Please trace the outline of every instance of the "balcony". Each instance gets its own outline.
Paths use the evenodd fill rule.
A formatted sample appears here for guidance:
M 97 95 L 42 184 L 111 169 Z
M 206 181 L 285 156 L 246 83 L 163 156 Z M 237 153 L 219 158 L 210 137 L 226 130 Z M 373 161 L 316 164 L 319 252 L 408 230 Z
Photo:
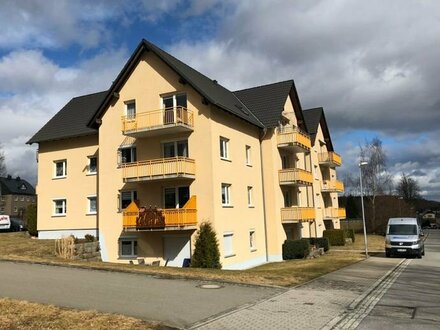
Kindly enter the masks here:
M 282 223 L 293 223 L 305 221 L 310 221 L 315 219 L 315 209 L 312 207 L 301 207 L 293 206 L 295 207 L 282 208 L 281 211 L 281 219 Z
M 311 141 L 309 136 L 307 133 L 303 132 L 297 128 L 289 127 L 285 127 L 277 130 L 277 144 L 279 148 L 283 148 L 292 149 L 298 152 L 306 152 L 310 151 L 311 145 Z
M 318 158 L 319 162 L 320 165 L 324 165 L 332 167 L 341 166 L 342 164 L 342 159 L 340 155 L 334 152 L 323 152 L 318 154 Z
M 138 113 L 133 116 L 122 116 L 122 131 L 124 135 L 130 136 L 135 138 L 159 135 L 193 132 L 194 120 L 193 112 L 183 107 L 173 107 L 175 108 L 170 108 Z
M 321 189 L 322 192 L 337 192 L 339 193 L 344 192 L 344 183 L 338 180 L 323 180 L 322 186 Z
M 133 182 L 148 181 L 170 179 L 178 179 L 182 178 L 195 179 L 195 161 L 186 157 L 172 157 L 170 158 L 165 158 L 127 163 L 121 164 L 123 179 L 124 183 Z
M 329 207 L 324 209 L 324 219 L 336 219 L 334 218 L 342 219 L 346 218 L 346 212 L 345 208 L 333 208 Z
M 296 168 L 293 168 L 289 169 L 285 169 L 279 170 L 279 184 L 282 185 L 302 185 L 300 186 L 308 185 L 312 185 L 313 183 L 313 177 L 312 173 L 301 169 Z
M 182 230 L 195 229 L 197 224 L 197 217 L 196 196 L 192 196 L 190 198 L 183 208 L 175 209 L 167 209 L 140 207 L 133 201 L 123 212 L 123 227 L 124 231 L 152 231 L 175 230 Z

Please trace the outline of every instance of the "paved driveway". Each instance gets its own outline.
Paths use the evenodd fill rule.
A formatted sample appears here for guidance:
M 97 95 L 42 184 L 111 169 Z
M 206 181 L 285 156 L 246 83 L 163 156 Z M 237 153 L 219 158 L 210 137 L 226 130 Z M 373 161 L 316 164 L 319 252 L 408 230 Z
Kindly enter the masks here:
M 224 313 L 240 306 L 258 301 L 281 291 L 277 289 L 226 284 L 221 289 L 202 289 L 197 287 L 204 282 L 191 280 L 161 279 L 143 275 L 39 265 L 8 262 L 0 262 L 0 296 L 81 309 L 93 309 L 104 312 L 119 313 L 144 319 L 160 321 L 167 325 L 178 327 L 185 327 L 217 314 Z

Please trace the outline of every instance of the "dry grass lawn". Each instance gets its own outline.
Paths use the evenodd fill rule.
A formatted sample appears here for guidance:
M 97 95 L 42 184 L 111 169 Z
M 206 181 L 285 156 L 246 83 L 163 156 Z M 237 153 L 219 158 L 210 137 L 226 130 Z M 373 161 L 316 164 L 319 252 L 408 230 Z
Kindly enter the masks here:
M 370 234 L 367 236 L 368 244 L 368 250 L 372 252 L 375 251 L 384 252 L 385 246 L 385 237 L 380 235 L 376 235 Z M 355 234 L 355 241 L 353 244 L 344 246 L 342 247 L 334 247 L 334 249 L 343 250 L 365 250 L 364 235 L 362 234 Z
M 110 329 L 126 330 L 131 329 L 171 329 L 155 323 L 144 321 L 129 317 L 113 314 L 99 313 L 95 311 L 83 311 L 61 308 L 50 305 L 32 303 L 10 299 L 0 299 L 0 329 L 72 329 L 95 329 L 99 330 Z

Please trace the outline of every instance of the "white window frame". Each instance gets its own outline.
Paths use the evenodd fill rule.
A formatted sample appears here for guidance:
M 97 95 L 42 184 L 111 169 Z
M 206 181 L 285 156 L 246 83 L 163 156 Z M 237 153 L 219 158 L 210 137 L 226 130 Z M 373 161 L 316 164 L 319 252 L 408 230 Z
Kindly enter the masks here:
M 233 185 L 226 183 L 222 183 L 221 186 L 221 198 L 222 206 L 225 207 L 230 207 L 232 206 L 231 191 L 231 186 Z M 223 203 L 223 195 L 225 195 L 225 200 Z
M 18 201 L 19 199 L 17 195 L 15 196 L 14 197 L 14 201 Z
M 245 147 L 246 163 L 247 166 L 252 166 L 252 163 L 251 158 L 252 160 L 251 146 L 247 145 Z
M 125 114 L 127 119 L 135 119 L 136 115 L 136 100 L 135 100 L 124 101 L 125 105 Z M 134 112 L 133 114 L 129 114 L 129 107 L 130 105 L 134 105 Z
M 67 212 L 67 199 L 65 198 L 56 198 L 52 200 L 53 204 L 53 216 L 55 217 L 59 217 L 66 216 Z M 57 202 L 58 202 L 61 201 L 62 203 L 61 207 L 63 212 L 61 213 L 57 213 Z
M 256 245 L 256 233 L 255 229 L 250 229 L 249 232 L 249 243 L 250 251 L 252 252 L 257 250 Z
M 98 158 L 95 156 L 89 156 L 88 159 L 87 171 L 87 175 L 96 175 L 98 171 Z M 95 171 L 92 171 L 91 168 L 91 160 L 94 159 L 96 160 L 96 166 Z
M 135 197 L 138 197 L 138 195 L 137 190 L 122 190 L 124 191 L 120 191 L 118 197 L 119 195 L 119 212 L 121 212 L 123 211 L 122 204 L 123 199 L 122 198 L 122 194 L 125 193 L 130 193 L 130 197 L 132 202 L 136 200 Z M 136 196 L 135 195 L 136 193 Z
M 30 202 L 30 197 L 26 197 L 26 202 Z
M 88 196 L 87 197 L 87 215 L 96 215 L 97 213 L 98 207 L 97 200 L 97 196 L 95 195 L 90 195 Z M 91 200 L 94 199 L 95 199 L 96 210 L 94 211 L 91 210 Z
M 133 258 L 137 257 L 138 253 L 138 243 L 137 238 L 121 238 L 119 241 L 119 256 L 122 258 Z M 123 251 L 122 246 L 123 242 L 130 242 L 131 244 L 131 254 L 123 254 Z
M 18 212 L 18 209 L 15 205 L 13 212 L 16 213 Z
M 220 146 L 219 144 L 220 150 L 220 157 L 222 160 L 226 160 L 230 161 L 229 152 L 229 144 L 230 140 L 227 138 L 220 136 L 219 140 L 220 142 Z
M 234 233 L 232 232 L 224 232 L 223 235 L 223 248 L 224 258 L 232 257 L 235 256 L 234 249 Z
M 65 159 L 61 160 L 58 160 L 54 161 L 54 169 L 53 178 L 56 179 L 66 178 L 67 176 L 67 160 Z M 62 169 L 62 173 L 61 175 L 57 175 L 57 164 L 60 164 L 58 163 L 62 163 L 63 168 Z
M 24 202 L 25 201 L 25 197 L 24 196 L 20 196 L 20 201 Z
M 253 198 L 253 186 L 247 186 L 247 195 L 248 203 L 248 207 L 254 207 Z
M 123 164 L 127 164 L 132 163 L 137 161 L 137 149 L 136 145 L 133 145 L 129 146 L 124 146 L 119 148 L 118 151 L 118 162 L 119 166 Z M 131 162 L 128 162 L 123 160 L 122 151 L 124 149 L 130 149 Z
M 186 102 L 188 107 L 188 96 L 186 92 L 177 92 L 177 93 L 161 95 L 160 100 L 161 104 L 160 105 L 161 109 L 165 109 L 164 106 L 164 99 L 168 99 L 172 98 L 173 100 L 173 108 L 177 108 L 178 107 L 177 102 L 177 97 L 179 96 L 183 96 L 183 94 L 186 98 Z

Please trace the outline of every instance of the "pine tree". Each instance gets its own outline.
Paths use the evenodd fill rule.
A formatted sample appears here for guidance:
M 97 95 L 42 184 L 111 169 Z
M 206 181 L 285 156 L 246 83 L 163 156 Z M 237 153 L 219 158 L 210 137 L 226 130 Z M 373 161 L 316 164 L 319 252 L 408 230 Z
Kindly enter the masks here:
M 201 223 L 201 225 L 196 238 L 195 247 L 191 262 L 191 267 L 200 268 L 212 268 L 219 269 L 221 268 L 219 247 L 218 242 L 215 231 L 213 229 L 211 223 L 207 222 Z

